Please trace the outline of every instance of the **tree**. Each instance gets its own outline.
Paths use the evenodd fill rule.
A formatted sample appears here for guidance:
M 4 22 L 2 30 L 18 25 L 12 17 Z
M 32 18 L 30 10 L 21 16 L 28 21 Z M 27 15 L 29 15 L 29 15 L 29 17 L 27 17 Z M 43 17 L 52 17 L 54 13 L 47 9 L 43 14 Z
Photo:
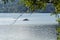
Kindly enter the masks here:
M 28 8 L 27 12 L 29 12 L 31 9 L 32 12 L 37 9 L 45 9 L 46 5 L 46 2 L 45 1 L 35 0 L 24 0 L 24 5 Z

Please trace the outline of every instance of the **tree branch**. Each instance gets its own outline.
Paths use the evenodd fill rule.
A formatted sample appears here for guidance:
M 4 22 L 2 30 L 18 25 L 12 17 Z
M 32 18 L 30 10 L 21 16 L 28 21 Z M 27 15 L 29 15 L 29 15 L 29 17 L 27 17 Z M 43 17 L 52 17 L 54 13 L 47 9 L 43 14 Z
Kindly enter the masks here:
M 18 19 L 24 14 L 22 12 L 16 19 L 15 21 L 14 19 L 14 21 L 11 25 L 15 24 Z

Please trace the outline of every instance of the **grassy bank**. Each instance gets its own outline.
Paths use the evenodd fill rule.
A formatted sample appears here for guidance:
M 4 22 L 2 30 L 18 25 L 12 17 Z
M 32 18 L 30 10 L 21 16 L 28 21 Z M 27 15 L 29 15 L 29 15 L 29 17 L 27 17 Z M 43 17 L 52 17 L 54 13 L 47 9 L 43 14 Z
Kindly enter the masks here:
M 57 30 L 57 40 L 60 40 L 60 27 L 57 27 L 56 32 Z

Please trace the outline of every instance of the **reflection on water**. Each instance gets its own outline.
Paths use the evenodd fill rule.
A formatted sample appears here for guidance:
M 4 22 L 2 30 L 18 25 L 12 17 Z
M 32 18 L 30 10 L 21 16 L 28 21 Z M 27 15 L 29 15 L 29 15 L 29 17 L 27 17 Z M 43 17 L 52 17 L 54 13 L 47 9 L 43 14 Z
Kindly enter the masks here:
M 39 26 L 35 25 L 36 26 L 32 25 L 16 25 L 10 26 L 4 25 L 6 26 L 0 26 L 0 40 L 56 40 L 56 35 L 55 26 L 53 25 L 37 25 Z

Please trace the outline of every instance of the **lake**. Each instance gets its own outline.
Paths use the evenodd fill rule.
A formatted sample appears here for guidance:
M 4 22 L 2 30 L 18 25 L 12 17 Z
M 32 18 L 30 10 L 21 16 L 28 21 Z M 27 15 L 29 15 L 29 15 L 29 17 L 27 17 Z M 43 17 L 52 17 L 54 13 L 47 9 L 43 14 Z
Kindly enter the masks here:
M 44 14 L 36 13 L 31 14 L 33 15 L 29 14 L 25 14 L 25 12 L 13 25 L 14 20 L 16 20 L 16 18 L 20 15 L 22 14 L 18 13 L 0 13 L 0 40 L 56 40 L 57 39 L 56 30 L 56 24 L 57 24 L 55 16 L 50 16 L 50 14 L 48 14 L 42 13 Z M 26 18 L 30 20 L 28 21 L 22 21 Z

